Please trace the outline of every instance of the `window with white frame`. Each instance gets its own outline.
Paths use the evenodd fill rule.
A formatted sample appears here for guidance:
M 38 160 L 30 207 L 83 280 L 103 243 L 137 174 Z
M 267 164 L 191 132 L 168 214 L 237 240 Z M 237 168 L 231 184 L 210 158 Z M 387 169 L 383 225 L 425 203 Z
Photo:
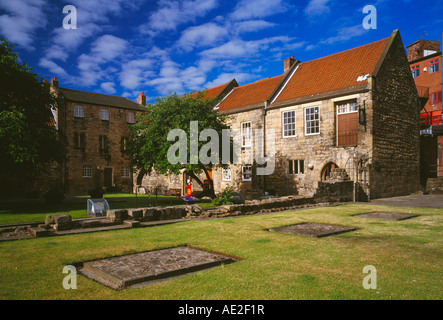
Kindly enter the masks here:
M 83 176 L 84 178 L 88 178 L 92 177 L 92 166 L 88 165 L 84 165 L 83 168 Z
M 231 169 L 229 168 L 222 168 L 222 181 L 231 181 Z
M 252 124 L 249 120 L 249 122 L 245 122 L 241 123 L 241 131 L 242 147 L 248 147 L 252 146 Z
M 347 113 L 358 112 L 358 106 L 356 101 L 351 101 L 349 102 L 337 103 L 337 114 L 343 114 Z
M 130 171 L 129 167 L 122 167 L 122 169 L 121 174 L 123 178 L 130 178 Z
M 289 174 L 304 174 L 304 160 L 289 160 Z
M 294 137 L 296 133 L 295 113 L 294 109 L 293 111 L 287 111 L 282 113 L 282 121 L 283 133 L 283 137 Z
M 109 110 L 105 108 L 102 108 L 100 111 L 100 119 L 105 121 L 109 121 Z
M 252 166 L 248 165 L 244 166 L 242 166 L 242 180 L 245 181 L 252 181 Z
M 79 118 L 84 118 L 84 107 L 81 105 L 75 105 L 74 108 L 74 117 Z
M 319 134 L 320 132 L 320 111 L 318 106 L 315 107 L 305 108 L 305 135 L 310 135 Z
M 135 116 L 134 112 L 127 112 L 126 117 L 127 117 L 126 121 L 127 119 L 127 123 L 132 124 L 136 123 L 135 122 Z

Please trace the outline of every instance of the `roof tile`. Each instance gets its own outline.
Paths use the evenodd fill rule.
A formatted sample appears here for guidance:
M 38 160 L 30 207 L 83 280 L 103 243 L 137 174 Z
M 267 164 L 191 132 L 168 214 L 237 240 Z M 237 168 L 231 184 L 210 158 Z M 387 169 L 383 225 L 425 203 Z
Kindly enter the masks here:
M 356 87 L 362 85 L 367 84 L 367 79 L 360 81 L 356 81 L 360 76 L 365 75 L 372 74 L 390 38 L 386 38 L 381 40 L 324 57 L 299 64 L 297 69 L 282 91 L 274 102 L 277 103 L 308 96 L 344 89 Z
M 252 83 L 236 87 L 234 89 L 218 106 L 218 111 L 226 111 L 243 107 L 250 106 L 262 103 L 267 100 L 275 88 L 280 82 L 283 79 L 284 75 L 280 75 L 275 77 L 263 79 Z

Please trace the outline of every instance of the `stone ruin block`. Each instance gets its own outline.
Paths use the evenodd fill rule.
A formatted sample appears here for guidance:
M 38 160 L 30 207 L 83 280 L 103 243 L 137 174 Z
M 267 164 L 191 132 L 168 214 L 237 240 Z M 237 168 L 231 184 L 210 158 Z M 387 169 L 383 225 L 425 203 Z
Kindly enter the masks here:
M 161 207 L 148 207 L 150 208 L 145 208 L 141 211 L 143 211 L 143 220 L 146 221 L 154 221 L 159 220 L 160 215 L 160 211 Z
M 116 224 L 122 224 L 124 220 L 127 220 L 128 218 L 128 210 L 123 210 L 120 209 L 116 210 L 111 210 L 107 211 L 107 218 L 112 221 Z
M 143 209 L 128 209 L 128 216 L 133 219 L 135 220 L 139 220 L 143 219 Z
M 72 218 L 70 215 L 64 214 L 55 214 L 51 215 L 47 215 L 45 221 L 45 225 L 50 226 L 56 231 L 61 231 L 68 230 L 72 229 L 73 225 L 72 222 Z
M 39 227 L 32 227 L 28 229 L 28 233 L 33 237 L 45 237 L 50 235 L 52 233 L 47 229 Z

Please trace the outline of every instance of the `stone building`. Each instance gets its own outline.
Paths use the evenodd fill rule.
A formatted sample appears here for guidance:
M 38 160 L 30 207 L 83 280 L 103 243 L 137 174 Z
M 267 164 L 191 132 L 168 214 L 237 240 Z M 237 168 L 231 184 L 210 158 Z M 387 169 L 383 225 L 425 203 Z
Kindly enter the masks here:
M 306 62 L 300 62 L 292 57 L 285 60 L 283 74 L 226 90 L 220 96 L 221 102 L 216 106 L 216 110 L 229 115 L 231 130 L 238 132 L 236 143 L 240 150 L 240 163 L 230 165 L 229 169 L 215 169 L 212 174 L 215 191 L 218 192 L 229 186 L 242 193 L 245 198 L 256 198 L 267 194 L 313 196 L 322 185 L 337 179 L 353 181 L 355 186 L 355 199 L 364 200 L 376 198 L 409 194 L 420 190 L 419 175 L 419 97 L 410 70 L 404 46 L 399 32 L 395 30 L 390 37 L 362 46 Z M 269 159 L 267 164 L 260 163 L 254 155 L 257 150 Z M 259 170 L 275 163 L 272 174 L 260 175 Z M 183 178 L 179 178 L 182 184 L 177 186 L 184 193 Z M 143 183 L 150 181 L 148 176 Z
M 64 88 L 59 87 L 58 80 L 54 77 L 51 81 L 51 90 L 57 94 L 61 102 L 57 107 L 55 115 L 57 128 L 66 142 L 68 159 L 60 174 L 65 193 L 74 194 L 86 194 L 93 189 L 98 188 L 109 191 L 115 191 L 132 192 L 133 178 L 130 159 L 126 154 L 127 143 L 130 136 L 129 126 L 135 122 L 138 113 L 142 112 L 140 105 L 146 105 L 146 96 L 141 92 L 137 103 L 123 97 L 100 94 Z
M 407 46 L 407 54 L 412 74 L 422 101 L 422 107 L 420 115 L 421 141 L 421 181 L 424 186 L 428 178 L 432 178 L 443 177 L 443 137 L 442 114 L 442 74 L 441 67 L 442 55 L 439 41 L 419 40 Z

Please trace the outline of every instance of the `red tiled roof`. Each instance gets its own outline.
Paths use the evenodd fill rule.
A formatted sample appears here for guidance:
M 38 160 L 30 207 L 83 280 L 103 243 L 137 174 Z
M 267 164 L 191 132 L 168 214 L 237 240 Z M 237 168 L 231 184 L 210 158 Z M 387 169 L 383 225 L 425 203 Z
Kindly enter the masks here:
M 206 94 L 205 96 L 209 98 L 214 98 L 218 96 L 222 91 L 230 82 L 223 84 L 218 86 L 207 89 Z
M 298 98 L 320 94 L 338 90 L 356 87 L 362 85 L 367 84 L 367 80 L 361 81 L 356 81 L 360 75 L 373 74 L 375 68 L 390 38 L 386 38 L 381 40 L 368 44 L 331 55 L 299 64 L 297 69 L 282 91 L 278 96 L 274 103 L 282 102 Z
M 236 87 L 234 89 L 218 106 L 218 111 L 226 111 L 243 107 L 250 106 L 262 103 L 267 100 L 273 91 L 280 82 L 283 79 L 284 75 L 280 75 L 275 77 L 263 79 L 249 84 Z

